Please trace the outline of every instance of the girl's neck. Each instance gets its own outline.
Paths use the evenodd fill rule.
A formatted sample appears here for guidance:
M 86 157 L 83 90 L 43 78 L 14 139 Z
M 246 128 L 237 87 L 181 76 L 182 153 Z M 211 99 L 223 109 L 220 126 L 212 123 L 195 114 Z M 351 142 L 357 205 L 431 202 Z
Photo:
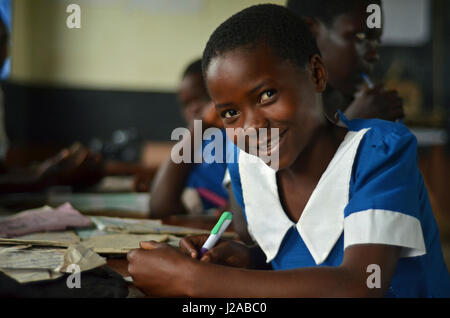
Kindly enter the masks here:
M 306 147 L 299 155 L 297 159 L 290 167 L 283 170 L 282 174 L 291 178 L 312 178 L 318 181 L 332 159 L 345 136 L 347 129 L 339 127 L 326 120 L 326 123 L 317 130 Z
M 327 117 L 335 123 L 340 120 L 336 117 L 337 110 L 340 109 L 343 113 L 353 100 L 353 96 L 344 96 L 339 90 L 335 89 L 328 85 L 324 93 L 322 94 L 324 111 Z

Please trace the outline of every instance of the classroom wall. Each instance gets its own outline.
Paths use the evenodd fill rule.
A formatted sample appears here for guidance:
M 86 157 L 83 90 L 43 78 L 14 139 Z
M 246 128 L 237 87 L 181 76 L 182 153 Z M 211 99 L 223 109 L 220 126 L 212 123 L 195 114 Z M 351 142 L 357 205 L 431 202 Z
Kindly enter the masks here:
M 254 0 L 13 0 L 12 71 L 10 82 L 4 85 L 7 132 L 12 144 L 51 143 L 66 145 L 76 140 L 87 143 L 94 137 L 103 139 L 110 138 L 114 130 L 133 127 L 138 129 L 143 139 L 168 141 L 172 130 L 184 124 L 180 115 L 176 94 L 176 88 L 182 71 L 188 62 L 200 55 L 208 37 L 215 27 L 234 13 L 253 4 L 268 1 Z M 435 93 L 437 84 L 448 82 L 449 59 L 443 59 L 443 63 L 434 62 L 437 56 L 448 56 L 449 44 L 442 39 L 448 37 L 447 18 L 450 7 L 447 0 L 417 0 L 413 2 L 430 2 L 433 24 L 429 29 L 434 32 L 425 43 L 417 43 L 413 46 L 404 46 L 385 36 L 381 52 L 382 59 L 373 78 L 392 84 L 393 88 L 400 89 L 401 95 L 405 100 L 405 110 L 417 109 L 417 117 L 408 112 L 407 123 L 442 127 L 443 109 L 449 109 L 449 90 L 443 90 L 446 95 Z M 66 25 L 68 3 L 78 3 L 81 8 L 81 29 L 68 29 Z M 402 16 L 404 9 L 394 6 L 390 9 L 386 6 L 392 16 Z M 433 75 L 434 69 L 441 69 L 442 76 Z M 394 79 L 384 77 L 393 73 L 397 74 Z M 284 4 L 285 0 L 279 0 L 272 3 Z M 397 85 L 402 81 L 409 85 Z M 413 101 L 416 108 L 409 107 Z M 386 20 L 386 31 L 390 25 Z M 444 22 L 435 25 L 439 19 Z M 425 116 L 424 111 L 431 115 Z
M 176 88 L 183 70 L 189 62 L 200 56 L 210 34 L 225 19 L 244 8 L 259 3 L 273 3 L 284 4 L 285 0 L 280 1 L 248 0 L 12 0 L 13 12 L 12 55 L 12 70 L 10 79 L 3 83 L 6 131 L 10 141 L 10 149 L 18 149 L 12 161 L 23 164 L 35 160 L 39 160 L 76 141 L 89 145 L 94 138 L 104 141 L 111 140 L 114 130 L 136 128 L 142 141 L 169 141 L 173 129 L 184 125 L 176 95 Z M 81 29 L 68 29 L 65 21 L 70 13 L 66 12 L 67 4 L 76 3 L 81 7 Z
M 181 73 L 186 64 L 200 55 L 211 32 L 228 17 L 240 10 L 251 5 L 268 2 L 284 4 L 285 0 L 271 1 L 249 0 L 74 0 L 13 0 L 12 69 L 11 79 L 17 82 L 101 89 L 114 89 L 170 92 L 176 88 Z M 66 25 L 67 16 L 66 8 L 69 3 L 79 4 L 81 11 L 81 29 L 69 29 Z

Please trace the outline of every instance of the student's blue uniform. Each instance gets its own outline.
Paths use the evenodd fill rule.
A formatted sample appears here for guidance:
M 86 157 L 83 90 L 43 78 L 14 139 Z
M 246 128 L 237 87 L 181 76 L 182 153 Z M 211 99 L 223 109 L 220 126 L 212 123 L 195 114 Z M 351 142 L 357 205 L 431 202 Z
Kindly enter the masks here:
M 443 259 L 438 229 L 429 201 L 426 188 L 417 164 L 417 140 L 404 125 L 375 119 L 367 120 L 347 120 L 341 113 L 341 119 L 347 126 L 349 131 L 313 192 L 297 224 L 291 221 L 283 210 L 279 198 L 275 171 L 259 159 L 239 150 L 228 141 L 228 155 L 238 157 L 238 163 L 228 163 L 232 185 L 237 201 L 243 208 L 249 231 L 266 255 L 267 259 L 275 270 L 317 266 L 340 266 L 345 248 L 357 244 L 384 244 L 402 247 L 400 258 L 386 297 L 450 297 L 450 277 Z
M 217 155 L 220 159 L 216 161 L 213 160 L 216 155 L 215 148 L 213 148 L 211 152 L 208 151 L 204 152 L 205 148 L 214 141 L 216 137 L 211 136 L 211 140 L 203 140 L 201 151 L 207 156 L 203 158 L 202 163 L 195 164 L 191 171 L 186 184 L 186 187 L 194 188 L 198 190 L 205 211 L 212 208 L 216 208 L 220 206 L 222 201 L 226 202 L 228 199 L 228 194 L 223 184 L 223 181 L 227 167 L 225 160 L 226 135 L 223 129 L 220 137 L 222 145 L 222 155 L 218 154 Z M 205 162 L 209 160 L 210 163 Z

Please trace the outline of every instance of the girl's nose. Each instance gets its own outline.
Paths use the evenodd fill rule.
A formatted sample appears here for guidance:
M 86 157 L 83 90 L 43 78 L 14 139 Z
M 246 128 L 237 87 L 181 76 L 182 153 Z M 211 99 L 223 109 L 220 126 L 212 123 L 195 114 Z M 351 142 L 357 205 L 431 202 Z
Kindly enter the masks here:
M 262 112 L 257 109 L 248 109 L 245 115 L 245 121 L 243 127 L 244 131 L 246 131 L 250 129 L 253 129 L 258 130 L 258 129 L 267 127 L 267 119 L 263 116 Z

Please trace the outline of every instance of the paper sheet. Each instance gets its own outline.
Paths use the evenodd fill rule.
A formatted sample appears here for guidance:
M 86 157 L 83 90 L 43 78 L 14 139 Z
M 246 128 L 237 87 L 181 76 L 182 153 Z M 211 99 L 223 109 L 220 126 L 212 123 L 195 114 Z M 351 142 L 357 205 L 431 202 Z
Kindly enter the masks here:
M 124 232 L 128 230 L 128 228 L 132 228 L 138 225 L 146 225 L 152 227 L 161 225 L 163 221 L 159 220 L 140 219 L 128 218 L 111 217 L 101 216 L 91 216 L 91 220 L 96 226 L 99 230 L 108 231 L 113 231 L 117 232 L 122 231 Z
M 124 254 L 128 253 L 131 249 L 139 248 L 139 243 L 142 241 L 151 241 L 164 242 L 168 241 L 169 237 L 168 235 L 150 234 L 145 235 L 125 234 L 107 234 L 109 235 L 91 237 L 82 241 L 82 244 L 88 248 L 90 248 L 97 253 L 104 254 Z
M 71 244 L 70 243 L 57 241 L 43 240 L 28 240 L 14 239 L 0 238 L 0 245 L 19 245 L 28 244 L 33 246 L 52 247 L 67 247 Z
M 36 246 L 66 247 L 79 243 L 80 239 L 75 232 L 71 231 L 61 231 L 59 232 L 44 232 L 31 234 L 23 236 L 16 237 L 11 239 L 4 238 L 0 238 L 0 245 L 13 245 L 20 244 L 18 245 L 28 244 Z
M 75 230 L 77 235 L 80 239 L 86 239 L 91 237 L 105 235 L 109 233 L 98 229 L 95 227 L 93 228 L 78 228 Z
M 77 234 L 73 231 L 59 231 L 55 232 L 42 232 L 30 234 L 16 237 L 13 239 L 20 240 L 43 241 L 55 241 L 62 242 L 66 243 L 70 245 L 79 243 L 80 239 Z
M 55 271 L 63 264 L 66 249 L 60 248 L 17 248 L 11 247 L 9 248 L 2 248 L 0 251 L 0 268 L 9 269 L 43 269 Z
M 82 244 L 74 245 L 69 247 L 64 255 L 64 261 L 62 266 L 56 270 L 60 272 L 66 272 L 70 273 L 70 269 L 69 271 L 67 267 L 73 264 L 79 265 L 80 271 L 85 271 L 96 268 L 102 266 L 106 264 L 106 259 L 100 256 L 91 249 L 88 248 Z
M 68 248 L 45 248 L 22 246 L 4 247 L 0 246 L 0 270 L 20 283 L 59 278 L 64 272 L 71 273 L 69 265 L 74 264 L 78 265 L 81 272 L 89 270 L 106 264 L 106 260 L 91 250 L 82 245 L 73 245 Z
M 169 238 L 167 242 L 167 243 L 172 246 L 178 248 L 179 246 L 179 241 L 180 243 L 181 238 L 176 236 L 170 235 L 169 234 Z
M 48 269 L 32 269 L 10 268 L 0 268 L 0 270 L 20 283 L 25 283 L 44 280 L 55 279 L 63 275 L 62 273 L 58 273 Z M 26 249 L 30 247 L 30 245 L 20 245 L 12 247 L 0 247 L 0 259 L 2 252 L 9 252 Z
M 160 220 L 150 220 L 128 219 L 124 218 L 102 217 L 91 217 L 92 221 L 96 224 L 97 228 L 103 231 L 110 232 L 138 234 L 165 234 L 180 235 L 209 234 L 209 231 L 185 227 L 167 225 L 163 225 Z
M 48 206 L 43 207 L 38 209 L 28 210 L 4 219 L 0 220 L 0 237 L 12 237 L 39 232 L 64 230 L 68 227 L 86 227 L 92 224 L 89 217 L 84 216 L 74 209 L 72 207 L 69 203 L 66 203 L 54 209 Z
M 150 204 L 149 203 L 150 197 L 149 193 L 133 193 L 127 192 L 125 193 L 77 193 L 61 194 L 59 193 L 55 194 L 51 193 L 48 199 L 49 204 L 54 205 L 61 204 L 65 202 L 69 202 L 80 211 L 109 211 L 110 213 L 114 211 L 124 211 L 133 212 L 143 216 L 147 216 Z
M 54 272 L 49 270 L 41 269 L 0 269 L 0 270 L 20 283 L 27 283 L 37 281 L 49 280 L 56 279 L 62 276 L 64 274 Z

